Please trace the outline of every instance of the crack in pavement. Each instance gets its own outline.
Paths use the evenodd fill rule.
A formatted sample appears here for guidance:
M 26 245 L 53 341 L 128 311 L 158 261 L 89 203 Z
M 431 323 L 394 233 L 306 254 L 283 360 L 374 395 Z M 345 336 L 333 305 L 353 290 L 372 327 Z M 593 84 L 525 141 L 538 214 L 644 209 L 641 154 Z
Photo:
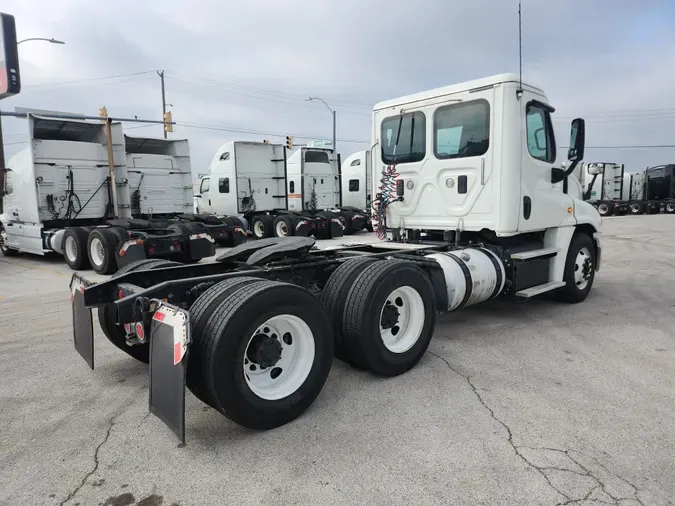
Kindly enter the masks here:
M 94 456 L 94 468 L 86 474 L 77 487 L 71 491 L 65 499 L 60 502 L 58 506 L 63 506 L 75 497 L 75 496 L 81 489 L 89 478 L 98 470 L 100 463 L 99 456 L 99 452 L 101 448 L 108 440 L 111 434 L 112 429 L 115 424 L 115 418 L 119 415 L 115 415 L 108 420 L 108 427 L 105 436 L 95 449 Z
M 531 463 L 528 459 L 523 456 L 518 447 L 514 444 L 511 430 L 504 422 L 497 417 L 492 409 L 487 405 L 470 378 L 470 376 L 465 376 L 452 367 L 448 360 L 433 352 L 427 350 L 428 353 L 443 361 L 449 369 L 459 376 L 465 379 L 484 408 L 490 413 L 491 417 L 503 427 L 506 431 L 508 436 L 507 440 L 517 456 L 521 458 L 527 465 L 538 472 L 546 481 L 552 489 L 568 501 L 572 499 L 553 485 L 544 471 Z
M 450 370 L 466 381 L 481 404 L 489 413 L 491 417 L 507 431 L 507 441 L 517 456 L 531 468 L 537 471 L 546 481 L 553 490 L 564 498 L 566 502 L 560 502 L 555 506 L 566 506 L 590 500 L 598 503 L 619 505 L 620 500 L 634 500 L 642 506 L 645 506 L 638 496 L 640 489 L 624 478 L 613 473 L 595 457 L 576 450 L 566 450 L 545 447 L 539 448 L 522 445 L 516 445 L 513 440 L 513 434 L 509 426 L 496 415 L 491 407 L 487 404 L 469 376 L 462 374 L 453 367 L 447 359 L 431 351 L 427 350 L 429 354 L 443 361 Z M 574 499 L 554 486 L 546 472 L 555 471 L 571 473 L 576 475 L 590 478 L 597 483 L 583 498 Z M 608 492 L 606 484 L 602 481 L 570 454 L 572 451 L 591 459 L 609 475 L 620 480 L 633 489 L 633 497 L 616 497 Z M 527 449 L 537 451 L 543 450 L 560 453 L 565 456 L 580 468 L 584 472 L 552 466 L 539 466 L 530 461 L 520 450 Z M 614 503 L 589 498 L 599 487 Z

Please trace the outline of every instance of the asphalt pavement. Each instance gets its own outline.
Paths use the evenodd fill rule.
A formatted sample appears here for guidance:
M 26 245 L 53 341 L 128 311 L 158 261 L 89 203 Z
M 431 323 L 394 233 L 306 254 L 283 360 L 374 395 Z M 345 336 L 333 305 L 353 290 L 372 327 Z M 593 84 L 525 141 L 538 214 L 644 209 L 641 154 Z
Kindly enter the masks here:
M 0 505 L 95 505 L 116 506 L 286 504 L 350 504 L 555 505 L 564 504 L 667 505 L 675 498 L 675 215 L 605 218 L 602 267 L 589 298 L 583 304 L 567 305 L 544 300 L 488 303 L 440 317 L 429 351 L 413 371 L 389 380 L 352 368 L 336 360 L 324 389 L 307 413 L 286 426 L 263 433 L 240 428 L 187 393 L 186 410 L 187 443 L 183 446 L 158 418 L 148 414 L 148 369 L 109 344 L 96 325 L 96 371 L 91 371 L 72 347 L 72 325 L 68 281 L 72 273 L 60 258 L 0 257 Z M 354 236 L 351 241 L 373 240 Z

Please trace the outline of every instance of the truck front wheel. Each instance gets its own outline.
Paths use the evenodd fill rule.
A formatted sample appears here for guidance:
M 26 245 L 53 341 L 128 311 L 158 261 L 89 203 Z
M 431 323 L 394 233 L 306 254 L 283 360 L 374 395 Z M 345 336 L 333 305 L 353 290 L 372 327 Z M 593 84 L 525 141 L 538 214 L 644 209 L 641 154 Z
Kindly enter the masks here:
M 576 233 L 573 237 L 568 250 L 564 272 L 563 281 L 567 284 L 557 294 L 558 300 L 570 303 L 576 303 L 584 301 L 588 295 L 593 284 L 595 274 L 596 260 L 595 248 L 592 240 L 586 233 Z
M 384 376 L 395 376 L 412 369 L 426 352 L 434 331 L 436 310 L 433 287 L 427 275 L 420 267 L 409 261 L 388 260 L 377 262 L 368 266 L 358 275 L 348 293 L 343 318 L 344 336 L 341 349 L 349 356 L 349 361 Z
M 0 226 L 0 252 L 4 256 L 10 257 L 13 256 L 17 256 L 19 253 L 19 251 L 11 248 L 6 245 L 7 237 L 6 230 L 5 232 L 4 227 Z

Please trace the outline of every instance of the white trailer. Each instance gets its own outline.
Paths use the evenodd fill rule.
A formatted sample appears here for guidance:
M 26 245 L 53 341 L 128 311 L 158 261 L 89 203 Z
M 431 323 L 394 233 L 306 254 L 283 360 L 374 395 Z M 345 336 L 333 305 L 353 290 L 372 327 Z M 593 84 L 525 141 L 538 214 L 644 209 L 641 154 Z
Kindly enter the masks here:
M 346 235 L 365 229 L 369 217 L 362 207 L 343 205 L 344 189 L 342 185 L 340 158 L 332 149 L 313 147 L 302 147 L 294 152 L 288 159 L 287 179 L 288 207 L 289 211 L 309 213 L 315 213 L 328 219 L 338 219 L 342 224 Z
M 591 162 L 583 165 L 579 171 L 579 179 L 583 189 L 583 198 L 597 208 L 601 216 L 619 215 L 630 214 L 635 215 L 660 213 L 662 209 L 666 214 L 675 214 L 675 165 L 665 165 L 648 168 L 641 172 L 631 173 L 625 172 L 624 165 L 610 162 Z
M 124 136 L 120 122 L 90 122 L 27 114 L 30 146 L 9 159 L 3 192 L 3 212 L 0 216 L 0 250 L 5 257 L 25 253 L 41 255 L 51 252 L 62 254 L 70 267 L 75 270 L 93 267 L 97 272 L 108 274 L 137 259 L 152 257 L 170 258 L 184 262 L 192 262 L 215 253 L 214 241 L 235 245 L 245 240 L 244 230 L 213 219 L 197 219 L 189 214 L 192 207 L 192 189 L 188 143 L 184 140 L 167 140 Z
M 344 226 L 344 213 L 327 214 L 321 211 L 335 208 L 335 202 L 339 197 L 339 186 L 326 171 L 333 169 L 333 165 L 320 163 L 303 164 L 299 161 L 300 151 L 287 159 L 285 145 L 256 142 L 233 141 L 225 144 L 218 149 L 210 165 L 208 174 L 201 178 L 197 198 L 197 208 L 200 213 L 213 213 L 226 216 L 231 220 L 239 220 L 256 238 L 279 237 L 290 235 L 313 235 L 325 238 L 337 237 L 352 230 Z M 317 179 L 317 194 L 319 203 L 313 211 L 302 203 L 301 181 L 311 181 Z M 326 150 L 311 150 L 326 158 Z M 302 173 L 303 169 L 311 172 Z M 310 182 L 308 187 L 314 187 Z
M 71 282 L 75 348 L 93 369 L 93 332 L 89 310 L 94 307 L 110 318 L 99 318 L 107 337 L 127 353 L 150 364 L 150 410 L 185 440 L 185 385 L 196 397 L 239 424 L 256 429 L 272 429 L 299 417 L 319 396 L 335 357 L 382 376 L 398 376 L 416 366 L 427 350 L 434 331 L 437 313 L 452 311 L 499 297 L 528 299 L 547 292 L 567 303 L 583 302 L 591 290 L 601 257 L 601 216 L 593 206 L 577 197 L 579 185 L 572 173 L 584 154 L 585 127 L 582 118 L 572 121 L 567 170 L 556 164 L 553 112 L 544 91 L 509 73 L 381 102 L 374 107 L 372 133 L 374 179 L 371 189 L 381 188 L 376 198 L 377 229 L 387 241 L 316 251 L 313 238 L 299 237 L 250 242 L 224 253 L 215 264 L 166 268 L 139 263 L 121 277 L 95 284 L 76 274 Z M 131 343 L 123 341 L 123 325 L 139 324 L 145 337 Z M 168 292 L 174 297 L 170 303 L 162 302 Z

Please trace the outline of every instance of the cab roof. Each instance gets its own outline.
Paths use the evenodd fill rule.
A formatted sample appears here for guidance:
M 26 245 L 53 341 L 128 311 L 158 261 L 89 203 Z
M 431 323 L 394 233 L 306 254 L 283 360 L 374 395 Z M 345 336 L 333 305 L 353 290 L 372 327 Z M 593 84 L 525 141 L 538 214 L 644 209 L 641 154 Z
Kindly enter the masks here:
M 519 83 L 520 79 L 518 75 L 511 73 L 505 73 L 483 78 L 429 90 L 377 103 L 373 109 L 375 111 L 440 97 L 495 85 L 507 83 Z M 545 94 L 542 89 L 527 83 L 523 81 L 522 85 L 524 89 L 543 95 Z

